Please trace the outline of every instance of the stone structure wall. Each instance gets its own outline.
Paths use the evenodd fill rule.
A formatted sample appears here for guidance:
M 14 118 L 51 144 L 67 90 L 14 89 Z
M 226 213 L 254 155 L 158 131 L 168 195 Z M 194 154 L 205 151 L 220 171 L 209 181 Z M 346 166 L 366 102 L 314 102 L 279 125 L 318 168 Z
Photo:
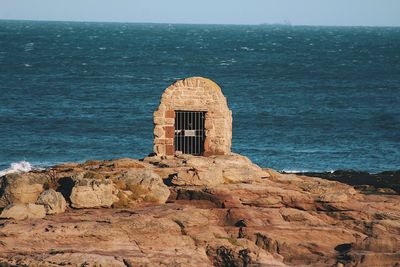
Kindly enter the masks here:
M 227 101 L 218 85 L 212 81 L 208 79 L 200 77 L 193 77 L 177 81 L 167 88 L 162 95 L 160 104 L 158 110 L 154 112 L 154 152 L 158 155 L 162 156 L 175 154 L 174 144 L 175 120 L 175 110 L 190 111 L 205 111 L 205 132 L 206 136 L 204 146 L 204 156 L 215 155 L 225 155 L 230 154 L 231 150 L 232 128 L 232 112 L 228 109 Z

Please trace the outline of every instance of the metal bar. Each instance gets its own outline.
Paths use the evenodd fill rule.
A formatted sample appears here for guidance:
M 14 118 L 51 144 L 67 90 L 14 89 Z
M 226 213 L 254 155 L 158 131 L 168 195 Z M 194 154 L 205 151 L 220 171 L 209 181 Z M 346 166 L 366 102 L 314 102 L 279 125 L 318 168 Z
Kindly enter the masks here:
M 197 125 L 197 121 L 198 113 L 196 113 L 195 116 L 195 124 L 194 122 L 195 128 L 195 135 L 194 139 L 195 143 L 194 147 L 195 149 L 194 153 L 197 155 L 198 151 L 197 150 L 197 143 L 198 145 L 197 138 L 197 129 L 198 129 Z
M 203 113 L 201 113 L 200 116 L 200 136 L 199 134 L 200 138 L 200 155 L 203 151 L 202 150 L 202 146 L 204 142 L 203 137 Z
M 190 154 L 193 154 L 194 152 L 194 144 L 193 140 L 194 142 L 192 135 L 190 138 Z M 193 126 L 194 120 L 194 114 L 195 114 L 194 112 L 190 112 L 191 114 L 190 113 L 190 118 L 191 122 L 190 122 L 192 126 L 191 128 L 194 128 L 194 124 Z
M 192 119 L 193 117 L 192 126 L 193 124 L 194 136 L 190 139 L 192 139 L 192 150 L 193 148 L 192 154 L 194 154 L 195 156 L 196 152 L 195 146 L 196 142 L 195 138 L 196 134 L 196 127 L 195 123 L 196 119 L 196 112 L 193 112 Z
M 177 128 L 177 118 L 175 113 L 174 128 L 174 147 L 176 151 L 177 145 L 177 130 L 176 132 Z
M 181 151 L 181 136 L 179 131 L 177 132 L 178 138 L 178 150 Z M 180 130 L 180 124 L 181 126 L 180 117 L 181 115 L 179 111 L 177 114 L 178 122 L 178 124 L 177 129 Z
M 190 137 L 190 151 L 191 153 L 189 154 L 194 154 L 194 138 L 192 137 Z M 192 121 L 191 120 L 191 124 L 193 127 L 191 128 L 195 128 L 194 125 L 194 118 L 195 112 L 191 112 L 190 117 L 190 118 Z
M 191 112 L 190 116 L 192 128 L 191 130 L 194 130 L 195 129 L 194 122 L 194 117 L 196 113 L 195 112 Z M 190 143 L 191 143 L 190 147 L 190 151 L 191 153 L 189 154 L 194 154 L 194 138 L 192 137 L 190 137 Z
M 184 132 L 180 132 L 180 150 L 183 154 L 183 139 L 182 135 L 183 137 L 183 133 Z M 183 115 L 181 111 L 180 113 L 180 130 L 182 131 L 183 127 L 182 126 L 183 122 L 182 121 L 182 117 Z
M 188 122 L 190 127 L 188 127 L 191 131 L 192 129 L 192 112 L 188 112 L 189 118 L 188 117 Z M 188 139 L 189 146 L 188 144 L 189 155 L 190 154 L 192 154 L 192 139 L 191 135 Z
M 180 131 L 183 131 L 182 130 L 182 114 L 183 113 L 179 112 L 179 127 Z M 181 152 L 183 152 L 182 145 L 182 132 L 181 132 L 180 133 L 180 138 L 179 136 L 180 141 L 179 148 Z
M 176 127 L 177 133 L 176 131 L 177 137 L 177 148 L 176 148 L 179 152 L 180 150 L 180 136 L 179 132 L 180 126 L 179 128 L 180 124 L 180 113 L 178 112 L 176 113 L 177 123 Z
M 185 133 L 184 131 L 184 136 L 183 140 L 184 138 L 183 142 L 184 140 L 183 145 L 183 153 L 187 154 L 185 153 L 187 153 L 186 148 L 186 138 Z M 185 111 L 183 114 L 183 125 L 185 129 L 187 128 L 186 125 L 187 121 L 186 123 L 186 116 L 187 118 Z
M 183 139 L 182 135 L 183 137 L 183 132 L 180 133 L 180 150 L 183 154 Z M 180 129 L 182 132 L 182 127 L 183 129 L 182 125 L 183 121 L 182 123 L 182 117 L 183 115 L 181 111 L 180 114 Z
M 191 154 L 195 154 L 195 150 L 194 147 L 195 149 L 194 145 L 195 141 L 194 137 L 191 137 Z M 193 127 L 192 127 L 194 131 L 195 129 L 195 124 L 194 126 L 195 116 L 195 112 L 192 112 L 191 119 L 192 119 L 192 123 L 191 121 Z
M 190 154 L 191 154 L 191 137 L 189 136 L 187 139 L 188 144 L 187 145 L 187 153 Z M 190 123 L 191 121 L 191 112 L 187 112 L 187 118 L 188 128 L 190 131 L 191 127 Z M 188 134 L 190 135 L 190 133 Z
M 204 152 L 205 130 L 205 112 L 199 111 L 175 111 L 175 125 L 174 142 L 174 146 L 176 151 L 180 151 L 185 154 L 200 155 Z
M 184 152 L 183 148 L 184 146 L 184 138 L 183 123 L 183 117 L 184 115 L 182 111 L 180 116 L 181 116 L 180 120 L 181 118 L 181 130 L 182 128 L 181 137 L 181 150 L 183 154 Z
M 201 155 L 201 148 L 202 138 L 201 136 L 202 132 L 201 128 L 202 130 L 201 125 L 202 118 L 201 115 L 202 117 L 202 112 L 199 113 L 198 129 L 199 127 L 198 138 L 198 143 L 199 141 L 198 148 L 198 154 Z
M 199 126 L 198 128 L 199 116 L 198 118 L 199 113 L 197 113 L 196 116 L 196 124 L 195 122 L 196 128 L 196 133 L 195 137 L 196 145 L 195 144 L 196 151 L 196 155 L 198 155 L 198 143 L 199 145 L 198 138 L 198 132 Z
M 205 113 L 204 111 L 201 115 L 201 141 L 203 145 L 202 145 L 201 149 L 201 153 L 205 152 L 204 151 L 204 140 L 205 142 L 204 138 L 205 140 L 204 133 L 205 132 L 204 125 L 205 119 L 206 115 L 205 117 Z
M 176 117 L 177 123 L 176 127 L 175 127 L 177 131 L 176 130 L 177 140 L 177 145 L 176 150 L 179 151 L 180 151 L 180 139 L 181 139 L 179 131 L 180 129 L 180 112 L 176 112 Z

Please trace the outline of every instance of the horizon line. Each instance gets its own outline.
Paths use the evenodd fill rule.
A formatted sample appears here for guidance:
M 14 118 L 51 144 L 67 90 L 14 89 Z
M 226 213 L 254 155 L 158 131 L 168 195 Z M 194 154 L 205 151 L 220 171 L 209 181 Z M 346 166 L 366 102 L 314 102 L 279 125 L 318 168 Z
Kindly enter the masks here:
M 145 22 L 123 21 L 118 21 L 96 20 L 64 20 L 42 19 L 20 19 L 0 18 L 0 21 L 16 21 L 39 22 L 61 22 L 84 23 L 109 23 L 132 24 L 160 24 L 165 25 L 163 24 L 172 25 L 223 25 L 230 26 L 228 25 L 235 26 L 278 26 L 295 27 L 300 26 L 300 27 L 304 26 L 309 27 L 357 27 L 380 28 L 399 28 L 400 25 L 396 26 L 392 25 L 335 25 L 313 24 L 298 24 L 281 22 L 271 23 L 266 22 L 256 23 L 250 24 L 252 23 L 200 23 L 192 22 L 194 23 L 180 22 Z

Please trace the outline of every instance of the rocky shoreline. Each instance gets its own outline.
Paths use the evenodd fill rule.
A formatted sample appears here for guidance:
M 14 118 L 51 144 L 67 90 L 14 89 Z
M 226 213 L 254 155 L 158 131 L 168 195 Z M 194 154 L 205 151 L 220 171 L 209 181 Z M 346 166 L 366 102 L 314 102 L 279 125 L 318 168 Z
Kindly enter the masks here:
M 400 170 L 394 171 L 388 171 L 372 174 L 367 172 L 346 170 L 338 170 L 333 172 L 302 172 L 297 174 L 307 176 L 324 178 L 325 179 L 337 181 L 351 185 L 356 187 L 361 190 L 370 191 L 379 191 L 389 193 L 391 191 L 386 189 L 393 189 L 392 193 L 400 194 Z
M 317 174 L 327 179 L 312 177 L 316 174 L 285 174 L 269 169 L 260 168 L 245 157 L 235 154 L 225 156 L 200 157 L 185 155 L 173 157 L 148 157 L 142 160 L 125 159 L 63 164 L 41 171 L 4 175 L 0 180 L 0 266 L 244 266 L 400 266 L 400 196 L 393 189 L 384 189 L 382 184 L 371 184 L 375 187 L 359 186 L 363 173 L 354 180 L 347 174 Z M 337 179 L 356 186 L 330 180 Z M 397 185 L 394 177 L 391 183 Z

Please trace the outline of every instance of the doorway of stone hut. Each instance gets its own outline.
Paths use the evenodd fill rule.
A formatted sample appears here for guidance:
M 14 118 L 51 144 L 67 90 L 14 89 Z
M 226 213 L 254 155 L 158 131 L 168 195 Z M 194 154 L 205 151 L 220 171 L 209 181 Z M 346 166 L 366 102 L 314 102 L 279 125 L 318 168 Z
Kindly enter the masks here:
M 174 145 L 175 151 L 179 151 L 183 153 L 183 154 L 202 155 L 204 151 L 205 129 L 204 127 L 205 123 L 205 112 L 199 111 L 175 111 L 175 126 Z

